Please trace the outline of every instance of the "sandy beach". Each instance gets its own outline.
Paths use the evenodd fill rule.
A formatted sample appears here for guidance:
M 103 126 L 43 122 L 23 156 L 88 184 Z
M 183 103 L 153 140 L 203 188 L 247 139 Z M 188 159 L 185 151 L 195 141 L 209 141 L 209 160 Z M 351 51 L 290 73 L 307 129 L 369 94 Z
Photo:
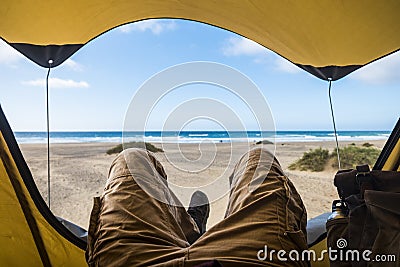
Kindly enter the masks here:
M 69 144 L 51 144 L 51 209 L 55 215 L 64 218 L 77 224 L 84 228 L 88 228 L 89 215 L 92 207 L 93 197 L 100 195 L 106 182 L 109 166 L 116 155 L 107 155 L 105 151 L 117 144 L 109 143 L 71 143 Z M 157 153 L 156 156 L 165 168 L 169 183 L 175 186 L 174 192 L 180 198 L 184 205 L 188 204 L 190 197 L 180 191 L 179 187 L 192 187 L 213 184 L 217 178 L 220 192 L 228 192 L 228 178 L 233 169 L 234 165 L 247 148 L 254 148 L 260 145 L 243 143 L 232 146 L 228 143 L 218 143 L 214 144 L 172 144 L 163 146 L 165 153 Z M 336 190 L 333 185 L 333 178 L 336 170 L 332 168 L 319 172 L 294 171 L 288 170 L 288 166 L 302 156 L 304 152 L 314 148 L 322 147 L 332 151 L 335 146 L 335 142 L 294 142 L 290 143 L 277 143 L 275 153 L 283 168 L 298 190 L 306 206 L 309 219 L 330 210 L 331 201 L 337 197 Z M 47 201 L 47 157 L 45 144 L 21 144 L 20 147 L 41 193 L 45 201 Z M 227 200 L 227 194 L 211 203 L 211 212 L 208 224 L 209 228 L 223 218 L 225 212 Z M 383 140 L 369 142 L 381 149 L 386 141 Z M 341 142 L 341 147 L 353 142 Z M 367 141 L 354 142 L 358 145 Z M 160 148 L 162 144 L 154 144 Z

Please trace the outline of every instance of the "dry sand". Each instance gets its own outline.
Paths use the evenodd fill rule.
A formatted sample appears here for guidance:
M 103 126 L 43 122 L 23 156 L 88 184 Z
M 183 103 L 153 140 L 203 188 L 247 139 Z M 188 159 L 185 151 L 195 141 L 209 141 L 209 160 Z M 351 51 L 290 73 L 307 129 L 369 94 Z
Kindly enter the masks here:
M 51 209 L 54 214 L 77 224 L 84 228 L 88 227 L 89 216 L 92 206 L 92 198 L 101 194 L 106 181 L 109 167 L 116 155 L 107 155 L 106 150 L 116 145 L 111 143 L 81 143 L 77 144 L 51 144 Z M 165 168 L 170 184 L 184 187 L 211 184 L 210 195 L 216 192 L 227 192 L 228 184 L 228 177 L 237 159 L 250 147 L 246 143 L 236 144 L 232 147 L 227 143 L 219 143 L 217 144 L 185 144 L 164 146 L 165 153 L 157 153 L 156 155 Z M 331 151 L 335 148 L 335 142 L 294 142 L 292 143 L 276 143 L 276 155 L 284 170 L 298 190 L 306 206 L 309 219 L 330 210 L 331 201 L 337 197 L 336 190 L 333 185 L 333 178 L 336 171 L 332 168 L 322 172 L 288 171 L 288 166 L 303 155 L 305 151 L 318 147 L 327 148 Z M 21 144 L 21 149 L 43 198 L 47 202 L 47 163 L 46 146 L 42 144 Z M 209 228 L 222 219 L 226 209 L 227 195 L 211 203 L 211 212 L 208 224 Z M 184 194 L 178 189 L 172 189 L 186 206 L 189 201 L 190 195 Z M 368 141 L 381 149 L 386 141 Z M 341 142 L 342 147 L 351 142 Z M 250 148 L 258 146 L 251 143 Z M 367 141 L 354 143 L 361 144 Z

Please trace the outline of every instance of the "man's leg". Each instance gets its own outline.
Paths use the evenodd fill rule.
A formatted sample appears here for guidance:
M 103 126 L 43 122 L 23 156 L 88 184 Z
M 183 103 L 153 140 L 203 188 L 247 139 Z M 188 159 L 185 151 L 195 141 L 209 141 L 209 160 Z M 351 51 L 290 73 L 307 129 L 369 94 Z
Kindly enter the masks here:
M 200 236 L 196 223 L 191 219 L 174 194 L 168 188 L 165 173 L 161 165 L 150 152 L 138 149 L 129 149 L 121 153 L 112 164 L 106 186 L 101 197 L 96 199 L 92 212 L 89 230 L 88 246 L 86 257 L 90 266 L 147 266 L 167 263 L 172 265 L 180 266 L 190 244 Z M 173 206 L 166 203 L 173 203 L 179 206 Z
M 306 234 L 306 211 L 301 199 L 293 185 L 284 174 L 278 162 L 270 152 L 262 149 L 255 149 L 244 155 L 236 166 L 231 177 L 231 192 L 225 219 L 210 229 L 190 247 L 186 266 L 192 266 L 210 259 L 216 259 L 224 266 L 307 266 L 306 262 L 290 260 L 289 255 L 290 250 L 296 250 L 300 253 L 307 249 Z M 295 252 L 290 255 L 296 258 Z M 278 253 L 281 249 L 286 251 Z

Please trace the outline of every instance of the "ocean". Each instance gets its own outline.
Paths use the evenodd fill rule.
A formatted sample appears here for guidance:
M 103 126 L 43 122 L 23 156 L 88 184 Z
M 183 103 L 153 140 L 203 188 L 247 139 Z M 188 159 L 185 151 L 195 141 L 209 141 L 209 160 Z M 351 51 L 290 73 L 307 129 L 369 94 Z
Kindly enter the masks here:
M 144 133 L 144 139 L 142 132 L 133 132 L 125 133 L 115 131 L 93 132 L 50 132 L 50 143 L 73 143 L 96 142 L 110 142 L 119 143 L 123 141 L 143 141 L 156 143 L 163 142 L 195 143 L 206 142 L 241 142 L 246 141 L 255 142 L 263 140 L 268 140 L 278 142 L 301 142 L 324 141 L 334 141 L 334 135 L 332 131 L 277 131 L 276 133 L 255 131 L 234 131 L 230 132 L 220 131 L 183 131 L 179 132 L 167 131 L 148 131 Z M 389 136 L 391 131 L 338 131 L 338 140 L 340 141 L 386 140 Z M 14 132 L 18 143 L 47 143 L 47 132 Z

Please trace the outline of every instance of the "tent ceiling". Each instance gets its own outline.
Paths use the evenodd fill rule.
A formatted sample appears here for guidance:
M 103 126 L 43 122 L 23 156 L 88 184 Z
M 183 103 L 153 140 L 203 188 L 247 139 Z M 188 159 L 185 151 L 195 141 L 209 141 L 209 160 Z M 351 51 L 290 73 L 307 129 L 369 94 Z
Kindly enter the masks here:
M 193 20 L 217 26 L 234 32 L 253 40 L 277 53 L 302 68 L 320 78 L 337 80 L 362 66 L 398 50 L 400 45 L 400 1 L 394 0 L 378 1 L 374 0 L 356 1 L 305 1 L 289 0 L 285 1 L 267 0 L 240 1 L 230 0 L 204 0 L 200 1 L 184 0 L 88 0 L 50 0 L 46 1 L 18 0 L 3 0 L 0 10 L 0 37 L 33 61 L 44 67 L 48 67 L 48 59 L 54 59 L 53 67 L 59 65 L 90 40 L 111 29 L 123 24 L 153 18 L 175 18 Z

